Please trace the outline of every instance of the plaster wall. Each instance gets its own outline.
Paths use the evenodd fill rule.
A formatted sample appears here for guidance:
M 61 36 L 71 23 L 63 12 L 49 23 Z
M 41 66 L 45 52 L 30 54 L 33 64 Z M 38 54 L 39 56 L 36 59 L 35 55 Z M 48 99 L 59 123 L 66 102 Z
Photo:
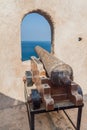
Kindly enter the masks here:
M 74 73 L 74 80 L 81 85 L 84 93 L 84 94 L 87 93 L 87 87 L 86 89 L 87 83 L 87 32 L 87 0 L 65 0 L 67 1 L 61 0 L 31 0 L 0 0 L 0 92 L 14 99 L 21 100 L 19 101 L 24 101 L 24 85 L 22 79 L 24 75 L 25 70 L 27 70 L 31 67 L 29 62 L 22 62 L 21 59 L 21 23 L 24 16 L 28 13 L 38 9 L 42 10 L 42 11 L 47 13 L 51 18 L 53 23 L 54 29 L 54 36 L 53 40 L 54 48 L 55 55 L 67 63 L 72 66 Z M 81 41 L 77 41 L 80 36 L 82 39 Z

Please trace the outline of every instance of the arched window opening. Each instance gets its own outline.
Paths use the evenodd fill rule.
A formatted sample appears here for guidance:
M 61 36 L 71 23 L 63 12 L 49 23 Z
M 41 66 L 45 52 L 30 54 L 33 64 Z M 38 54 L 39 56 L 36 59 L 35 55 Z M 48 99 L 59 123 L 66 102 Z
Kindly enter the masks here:
M 21 55 L 22 59 L 21 57 L 22 61 L 24 61 L 28 60 L 32 57 L 30 56 L 34 56 L 38 57 L 34 49 L 36 45 L 37 46 L 38 45 L 42 47 L 48 51 L 49 52 L 51 52 L 51 27 L 49 23 L 46 18 L 42 15 L 38 13 L 34 12 L 32 13 L 31 13 L 25 16 L 23 19 L 21 26 Z

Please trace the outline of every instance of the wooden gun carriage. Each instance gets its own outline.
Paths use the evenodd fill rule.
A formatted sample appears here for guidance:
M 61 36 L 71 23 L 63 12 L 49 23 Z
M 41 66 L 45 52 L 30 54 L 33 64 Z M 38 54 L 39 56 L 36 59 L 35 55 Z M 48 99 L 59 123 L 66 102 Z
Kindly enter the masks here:
M 32 89 L 33 93 L 31 97 L 31 100 L 34 100 L 36 101 L 33 103 L 38 102 L 36 103 L 37 105 L 39 101 L 39 106 L 33 107 L 35 108 L 39 108 L 41 103 L 43 103 L 45 107 L 46 110 L 53 110 L 54 108 L 54 104 L 57 103 L 67 102 L 71 102 L 76 105 L 82 105 L 83 101 L 82 92 L 81 87 L 73 81 L 73 72 L 72 68 L 68 65 L 66 64 L 62 61 L 51 54 L 44 49 L 38 46 L 36 46 L 35 49 L 36 53 L 38 54 L 39 58 L 34 57 L 33 55 L 31 58 L 31 66 L 32 80 L 36 87 L 37 88 L 33 90 Z M 35 96 L 36 93 L 37 99 L 38 97 L 40 99 L 36 100 L 35 100 L 36 98 L 32 98 Z M 35 90 L 35 94 L 34 92 Z

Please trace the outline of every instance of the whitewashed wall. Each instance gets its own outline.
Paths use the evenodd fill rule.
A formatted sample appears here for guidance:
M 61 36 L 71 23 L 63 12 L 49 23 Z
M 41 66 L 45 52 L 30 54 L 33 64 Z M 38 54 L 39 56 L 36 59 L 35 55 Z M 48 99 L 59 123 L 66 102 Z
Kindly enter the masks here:
M 21 23 L 24 16 L 31 11 L 39 9 L 47 13 L 51 17 L 54 27 L 54 49 L 55 55 L 64 61 L 72 66 L 74 73 L 74 77 L 75 81 L 81 85 L 83 89 L 84 94 L 87 93 L 86 89 L 87 83 L 87 0 L 50 0 L 0 0 L 0 92 L 14 99 L 21 100 L 19 101 L 24 101 L 24 95 L 23 90 L 24 92 L 24 87 L 22 79 L 24 72 L 30 68 L 30 66 L 29 62 L 23 63 L 21 60 Z M 82 39 L 81 41 L 77 41 L 80 36 Z

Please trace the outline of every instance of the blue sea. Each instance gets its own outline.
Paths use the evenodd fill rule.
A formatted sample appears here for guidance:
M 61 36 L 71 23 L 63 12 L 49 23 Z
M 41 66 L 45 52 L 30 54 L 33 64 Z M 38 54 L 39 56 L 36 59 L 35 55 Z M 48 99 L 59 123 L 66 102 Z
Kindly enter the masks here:
M 21 44 L 21 51 L 22 61 L 25 61 L 30 59 L 32 57 L 30 56 L 34 56 L 38 57 L 34 49 L 36 45 L 37 47 L 37 45 L 40 46 L 45 49 L 49 52 L 51 52 L 51 42 L 49 41 L 22 41 Z

